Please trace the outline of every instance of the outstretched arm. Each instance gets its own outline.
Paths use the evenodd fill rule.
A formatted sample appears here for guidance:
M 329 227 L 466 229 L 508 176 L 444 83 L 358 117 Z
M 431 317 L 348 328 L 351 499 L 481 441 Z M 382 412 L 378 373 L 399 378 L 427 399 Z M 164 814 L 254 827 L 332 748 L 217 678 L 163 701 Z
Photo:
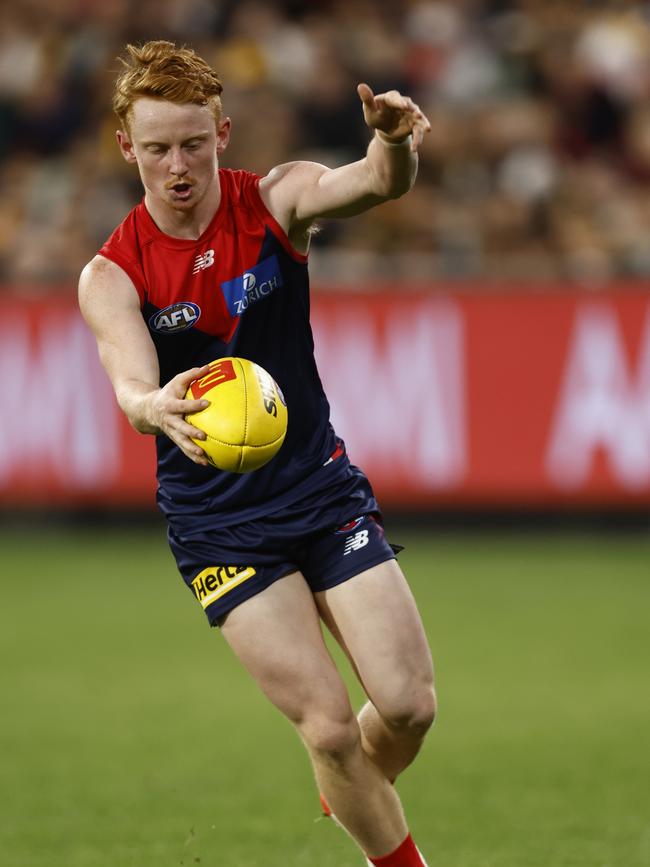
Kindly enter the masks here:
M 412 187 L 417 171 L 417 150 L 430 126 L 428 119 L 412 100 L 396 91 L 375 95 L 367 84 L 359 84 L 358 90 L 366 123 L 375 133 L 364 159 L 332 170 L 316 163 L 296 162 L 279 166 L 260 182 L 260 191 L 268 207 L 289 232 L 304 230 L 318 217 L 346 217 L 360 213 L 384 201 L 401 196 Z

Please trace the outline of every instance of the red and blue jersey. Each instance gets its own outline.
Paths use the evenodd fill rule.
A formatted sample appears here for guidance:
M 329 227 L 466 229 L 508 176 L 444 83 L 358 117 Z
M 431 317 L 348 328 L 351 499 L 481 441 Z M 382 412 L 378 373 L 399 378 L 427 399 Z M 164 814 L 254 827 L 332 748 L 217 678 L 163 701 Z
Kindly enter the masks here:
M 177 239 L 160 232 L 142 202 L 132 210 L 100 250 L 100 254 L 115 262 L 129 275 L 139 294 L 142 313 L 158 353 L 162 385 L 180 372 L 225 356 L 246 357 L 267 369 L 281 387 L 287 402 L 289 419 L 287 435 L 280 451 L 265 467 L 248 474 L 234 474 L 195 464 L 166 436 L 157 436 L 158 501 L 164 514 L 178 531 L 189 532 L 229 525 L 267 515 L 356 475 L 330 425 L 328 404 L 315 364 L 309 316 L 309 286 L 306 257 L 294 250 L 280 225 L 266 208 L 259 194 L 259 176 L 248 172 L 219 169 L 221 201 L 212 221 L 198 240 Z

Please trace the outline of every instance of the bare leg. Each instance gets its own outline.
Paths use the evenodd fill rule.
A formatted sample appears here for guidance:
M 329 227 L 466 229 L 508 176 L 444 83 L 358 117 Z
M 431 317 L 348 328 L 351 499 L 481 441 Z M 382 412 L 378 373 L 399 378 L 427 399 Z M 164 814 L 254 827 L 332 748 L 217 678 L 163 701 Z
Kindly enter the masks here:
M 347 691 L 323 640 L 318 613 L 312 595 L 301 573 L 294 573 L 277 582 L 261 594 L 245 602 L 230 613 L 221 627 L 225 639 L 267 696 L 296 726 L 310 755 L 318 783 L 338 819 L 369 857 L 380 857 L 395 850 L 407 836 L 407 828 L 398 795 L 379 768 L 362 749 L 360 729 L 351 707 Z
M 361 709 L 358 715 L 358 721 L 361 732 L 363 749 L 371 760 L 377 765 L 390 782 L 394 782 L 402 771 L 410 765 L 419 752 L 429 726 L 420 728 L 410 726 L 392 725 L 385 721 L 371 702 L 367 702 Z
M 397 563 L 393 560 L 379 565 L 329 590 L 316 594 L 317 604 L 323 620 L 348 655 L 370 700 L 360 711 L 359 721 L 364 751 L 391 782 L 415 759 L 435 715 L 436 701 L 433 683 L 433 667 L 423 627 L 411 592 Z

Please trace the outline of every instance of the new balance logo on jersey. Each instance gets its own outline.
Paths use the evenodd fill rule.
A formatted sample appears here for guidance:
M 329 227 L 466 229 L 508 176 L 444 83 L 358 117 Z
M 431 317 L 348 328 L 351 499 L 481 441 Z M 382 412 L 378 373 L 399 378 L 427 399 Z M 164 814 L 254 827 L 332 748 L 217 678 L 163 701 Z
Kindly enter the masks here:
M 369 534 L 367 529 L 364 529 L 347 538 L 345 543 L 343 555 L 345 556 L 366 546 L 369 541 Z
M 213 249 L 209 249 L 205 253 L 197 255 L 193 269 L 193 274 L 197 274 L 199 271 L 204 270 L 214 265 L 215 258 L 215 253 Z

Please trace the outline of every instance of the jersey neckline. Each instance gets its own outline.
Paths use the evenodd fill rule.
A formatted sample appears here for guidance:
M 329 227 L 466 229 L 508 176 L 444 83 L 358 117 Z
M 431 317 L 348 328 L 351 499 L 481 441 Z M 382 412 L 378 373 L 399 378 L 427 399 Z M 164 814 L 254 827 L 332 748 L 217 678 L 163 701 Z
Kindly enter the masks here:
M 213 232 L 220 222 L 225 211 L 228 195 L 226 191 L 227 183 L 221 169 L 218 170 L 220 194 L 220 201 L 210 222 L 198 238 L 194 239 L 177 238 L 164 232 L 159 228 L 146 206 L 144 196 L 139 204 L 138 209 L 143 217 L 147 234 L 162 245 L 175 250 L 188 250 L 202 244 Z

